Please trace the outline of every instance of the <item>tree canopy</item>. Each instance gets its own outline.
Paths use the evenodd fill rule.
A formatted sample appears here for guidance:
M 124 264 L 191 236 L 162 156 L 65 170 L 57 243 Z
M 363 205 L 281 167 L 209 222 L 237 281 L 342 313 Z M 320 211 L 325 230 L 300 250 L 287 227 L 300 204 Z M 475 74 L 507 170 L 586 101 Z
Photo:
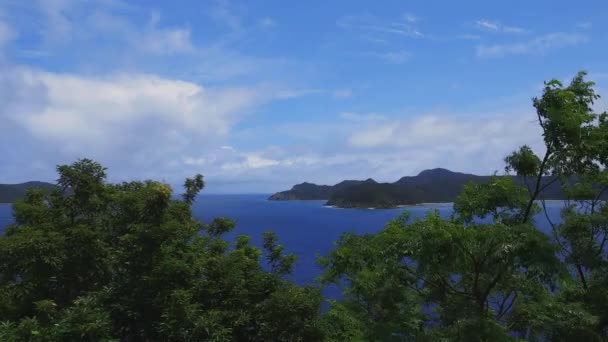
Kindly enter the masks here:
M 319 262 L 325 269 L 322 281 L 341 285 L 346 299 L 333 303 L 324 318 L 330 328 L 327 335 L 329 340 L 395 341 L 414 340 L 491 341 L 530 340 L 547 341 L 598 341 L 608 339 L 608 252 L 605 244 L 608 239 L 608 207 L 602 197 L 608 186 L 608 114 L 594 112 L 594 103 L 599 97 L 582 71 L 566 86 L 556 80 L 546 82 L 542 97 L 532 99 L 545 146 L 544 155 L 538 157 L 529 146 L 523 146 L 505 158 L 507 172 L 524 178 L 524 186 L 515 185 L 508 176 L 496 176 L 487 183 L 467 185 L 454 203 L 454 214 L 446 219 L 431 211 L 427 217 L 412 220 L 406 215 L 389 223 L 382 232 L 360 236 L 346 234 L 338 241 L 337 248 Z M 539 196 L 551 184 L 560 184 L 567 196 L 560 223 L 551 222 L 552 235 L 545 235 L 535 226 L 534 215 L 547 209 Z
M 235 227 L 229 218 L 218 218 L 206 225 L 192 218 L 191 205 L 204 183 L 201 174 L 185 181 L 183 200 L 173 199 L 169 185 L 153 181 L 110 184 L 106 182 L 106 170 L 96 162 L 85 159 L 58 168 L 60 189 L 51 192 L 30 191 L 24 200 L 14 204 L 15 221 L 0 240 L 0 322 L 0 341 L 30 340 L 35 341 L 115 340 L 136 341 L 218 341 L 319 340 L 319 331 L 316 326 L 321 298 L 319 290 L 311 287 L 298 287 L 282 278 L 291 271 L 295 256 L 285 253 L 272 233 L 265 234 L 263 250 L 250 245 L 248 236 L 239 236 L 231 243 L 221 236 Z M 273 268 L 268 272 L 262 267 L 267 259 Z

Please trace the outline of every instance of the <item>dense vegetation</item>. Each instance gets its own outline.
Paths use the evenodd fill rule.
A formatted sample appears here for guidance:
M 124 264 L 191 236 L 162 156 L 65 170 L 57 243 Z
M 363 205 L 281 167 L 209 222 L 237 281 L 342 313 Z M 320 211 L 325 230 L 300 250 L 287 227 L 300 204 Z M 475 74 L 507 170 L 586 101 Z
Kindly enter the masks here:
M 221 237 L 235 225 L 223 217 L 206 224 L 193 220 L 190 206 L 204 185 L 202 175 L 185 181 L 182 200 L 174 200 L 169 186 L 155 181 L 108 184 L 103 166 L 86 159 L 58 167 L 59 188 L 53 191 L 35 190 L 14 205 L 15 222 L 0 240 L 0 341 L 99 341 L 103 340 L 150 341 L 488 341 L 600 341 L 608 339 L 608 207 L 601 198 L 608 187 L 608 113 L 596 114 L 591 106 L 598 97 L 582 72 L 567 86 L 552 80 L 545 85 L 542 97 L 533 100 L 547 151 L 540 157 L 525 145 L 505 158 L 506 170 L 525 180 L 526 187 L 518 186 L 511 177 L 493 177 L 486 183 L 468 183 L 454 203 L 454 215 L 443 219 L 433 212 L 414 221 L 406 214 L 392 221 L 379 233 L 363 235 L 343 234 L 333 251 L 319 261 L 324 270 L 320 284 L 340 284 L 344 299 L 330 302 L 327 310 L 321 311 L 322 298 L 318 288 L 296 286 L 285 279 L 296 257 L 285 253 L 271 232 L 264 236 L 263 250 L 252 246 L 245 235 L 230 243 Z M 535 227 L 533 217 L 544 209 L 538 195 L 553 184 L 561 184 L 567 197 L 560 222 L 552 224 L 552 235 L 543 234 Z
M 0 322 L 0 341 L 99 341 L 103 340 L 154 341 L 249 340 L 253 341 L 284 340 L 318 340 L 320 336 L 314 322 L 318 317 L 321 298 L 318 290 L 310 287 L 297 287 L 281 278 L 291 271 L 295 256 L 284 254 L 274 234 L 264 235 L 264 251 L 250 245 L 248 236 L 239 236 L 232 244 L 222 239 L 222 235 L 234 227 L 233 221 L 221 217 L 206 225 L 192 219 L 191 204 L 205 183 L 200 175 L 185 181 L 185 192 L 181 200 L 173 200 L 171 190 L 167 185 L 154 181 L 107 184 L 105 169 L 93 161 L 84 159 L 69 166 L 58 166 L 60 188 L 49 193 L 41 190 L 30 191 L 24 200 L 14 204 L 15 224 L 9 227 L 0 241 Z M 270 270 L 264 271 L 261 261 L 263 257 L 271 265 Z
M 469 183 L 477 183 L 482 184 L 490 181 L 493 176 L 480 176 L 461 173 L 439 168 L 423 171 L 416 176 L 406 176 L 393 183 L 379 183 L 371 179 L 364 181 L 343 181 L 333 186 L 319 185 L 308 183 L 304 183 L 293 186 L 291 190 L 279 192 L 270 196 L 269 200 L 327 200 L 327 205 L 345 208 L 391 208 L 401 205 L 407 205 L 427 203 L 453 202 L 463 190 L 465 185 Z M 563 199 L 567 198 L 558 182 L 552 182 L 552 177 L 544 176 L 541 180 L 542 184 L 551 183 L 539 194 L 539 198 L 548 199 Z M 511 176 L 507 175 L 503 177 L 509 177 L 518 185 L 527 187 L 531 186 L 530 181 L 524 177 L 515 175 Z
M 391 222 L 379 233 L 360 236 L 346 234 L 340 240 L 336 249 L 321 261 L 326 270 L 322 281 L 342 284 L 346 299 L 333 304 L 324 317 L 331 322 L 328 340 L 375 340 L 390 341 L 413 340 L 504 341 L 517 339 L 560 341 L 599 341 L 608 339 L 608 206 L 599 198 L 608 188 L 608 113 L 595 114 L 592 106 L 597 97 L 591 83 L 584 80 L 585 73 L 580 73 L 567 87 L 554 80 L 546 83 L 542 97 L 533 99 L 546 150 L 543 156 L 537 156 L 526 145 L 505 158 L 506 170 L 526 179 L 527 187 L 516 186 L 510 177 L 496 177 L 486 184 L 468 184 L 455 202 L 453 217 L 444 220 L 431 211 L 425 219 L 412 220 L 406 215 Z M 561 183 L 568 197 L 563 210 L 561 223 L 552 223 L 552 236 L 543 235 L 534 225 L 533 215 L 541 210 L 536 201 L 540 193 L 553 183 Z M 485 218 L 492 223 L 481 224 L 476 218 Z M 551 176 L 550 181 L 543 183 L 542 176 Z M 570 182 L 576 174 L 576 183 Z
M 332 186 L 322 185 L 318 185 L 306 182 L 295 185 L 289 190 L 276 193 L 270 196 L 268 200 L 324 200 L 328 199 L 337 191 L 356 185 L 363 183 L 363 181 L 351 180 L 346 180 Z M 375 182 L 370 179 L 366 182 Z

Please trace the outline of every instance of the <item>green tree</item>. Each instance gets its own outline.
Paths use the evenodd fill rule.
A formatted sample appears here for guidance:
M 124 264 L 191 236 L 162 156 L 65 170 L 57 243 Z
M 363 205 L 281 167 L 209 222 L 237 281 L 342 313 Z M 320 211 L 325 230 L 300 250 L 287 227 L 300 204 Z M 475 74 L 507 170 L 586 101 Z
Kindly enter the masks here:
M 522 177 L 526 187 L 516 186 L 510 178 L 496 176 L 487 184 L 468 184 L 454 203 L 454 215 L 444 218 L 432 212 L 425 218 L 411 221 L 406 215 L 389 223 L 381 232 L 359 236 L 347 234 L 338 241 L 336 249 L 319 260 L 325 271 L 321 279 L 325 284 L 334 283 L 344 288 L 345 299 L 333 303 L 323 322 L 330 338 L 361 340 L 423 340 L 494 341 L 519 339 L 560 341 L 601 340 L 608 337 L 608 269 L 606 244 L 608 229 L 608 208 L 604 202 L 608 178 L 608 119 L 606 113 L 594 114 L 593 103 L 598 97 L 592 83 L 584 80 L 585 72 L 580 72 L 567 87 L 555 80 L 547 82 L 542 97 L 532 99 L 545 144 L 545 154 L 539 158 L 529 146 L 523 146 L 505 158 L 507 172 L 513 172 Z M 535 226 L 534 215 L 542 211 L 538 204 L 545 189 L 556 182 L 561 183 L 568 198 L 559 224 L 553 224 L 553 236 L 546 235 Z
M 317 288 L 297 286 L 284 279 L 291 272 L 295 256 L 285 253 L 272 233 L 265 236 L 265 250 L 252 247 L 247 236 L 240 236 L 234 241 L 224 240 L 223 235 L 235 228 L 234 221 L 220 217 L 205 225 L 192 217 L 191 205 L 205 185 L 201 174 L 185 181 L 183 201 L 173 199 L 171 188 L 165 184 L 152 181 L 112 184 L 106 183 L 106 169 L 93 161 L 84 158 L 71 165 L 58 166 L 59 189 L 51 192 L 30 191 L 24 200 L 14 204 L 15 222 L 0 240 L 0 341 L 72 341 L 76 340 L 167 341 L 263 341 L 274 340 L 313 341 L 322 339 L 317 322 L 322 298 Z M 271 271 L 264 271 L 265 256 L 272 267 Z

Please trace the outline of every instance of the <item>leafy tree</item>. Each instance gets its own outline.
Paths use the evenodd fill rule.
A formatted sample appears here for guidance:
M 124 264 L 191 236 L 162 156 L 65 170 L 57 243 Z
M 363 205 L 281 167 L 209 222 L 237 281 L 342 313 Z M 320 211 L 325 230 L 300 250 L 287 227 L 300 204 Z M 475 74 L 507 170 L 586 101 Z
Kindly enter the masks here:
M 219 217 L 207 225 L 192 218 L 191 205 L 204 184 L 201 174 L 185 181 L 183 201 L 174 200 L 169 185 L 152 181 L 112 184 L 106 183 L 106 169 L 92 160 L 82 159 L 71 165 L 58 166 L 59 188 L 51 192 L 31 191 L 24 200 L 14 204 L 15 222 L 0 240 L 0 341 L 71 341 L 75 340 L 174 341 L 214 340 L 263 341 L 273 340 L 312 341 L 322 339 L 318 324 L 321 297 L 318 289 L 297 286 L 284 279 L 291 271 L 295 256 L 286 253 L 271 233 L 265 236 L 264 250 L 251 246 L 247 236 L 240 236 L 233 242 L 223 239 L 223 235 L 235 227 L 234 221 Z M 264 270 L 264 254 L 272 266 L 270 273 Z
M 323 322 L 330 338 L 360 340 L 419 340 L 494 341 L 522 339 L 545 341 L 601 340 L 608 338 L 608 253 L 606 245 L 608 229 L 608 209 L 603 198 L 608 184 L 608 114 L 594 114 L 593 103 L 599 96 L 593 91 L 593 83 L 584 80 L 585 72 L 580 72 L 567 87 L 555 80 L 547 82 L 542 97 L 532 99 L 545 144 L 545 154 L 540 158 L 526 145 L 505 158 L 507 172 L 513 172 L 523 178 L 524 187 L 515 186 L 511 178 L 495 176 L 487 184 L 468 184 L 454 204 L 454 214 L 446 219 L 431 211 L 426 218 L 411 221 L 407 215 L 391 222 L 381 232 L 359 236 L 347 234 L 338 241 L 336 249 L 319 261 L 325 269 L 322 282 L 338 284 L 344 288 L 345 299 L 333 303 Z M 562 223 L 553 224 L 553 236 L 544 234 L 534 226 L 534 215 L 540 212 L 541 192 L 554 183 L 560 183 L 569 197 L 562 214 Z
M 537 169 L 527 170 L 517 158 L 534 158 L 528 150 L 526 157 L 522 151 L 514 153 L 511 159 L 507 158 L 508 167 L 520 175 L 530 174 L 538 179 L 545 174 L 553 175 L 553 180 L 561 183 L 568 198 L 562 211 L 562 221 L 558 224 L 551 222 L 554 241 L 559 248 L 559 254 L 569 272 L 564 284 L 555 299 L 560 302 L 579 306 L 595 317 L 594 333 L 598 336 L 608 336 L 608 293 L 606 279 L 608 256 L 606 245 L 608 238 L 608 208 L 605 202 L 608 185 L 608 153 L 608 137 L 607 112 L 597 114 L 593 108 L 594 103 L 599 97 L 593 89 L 594 82 L 585 81 L 586 72 L 580 72 L 567 87 L 557 80 L 546 82 L 542 97 L 533 99 L 539 124 L 542 129 L 545 146 L 545 154 Z M 542 187 L 539 181 L 531 193 L 530 202 L 537 200 Z

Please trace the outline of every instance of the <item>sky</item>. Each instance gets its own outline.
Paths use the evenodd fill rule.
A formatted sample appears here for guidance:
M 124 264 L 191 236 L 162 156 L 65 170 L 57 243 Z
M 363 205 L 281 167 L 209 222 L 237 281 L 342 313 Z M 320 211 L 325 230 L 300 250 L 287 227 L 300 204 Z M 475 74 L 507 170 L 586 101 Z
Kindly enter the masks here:
M 543 82 L 554 78 L 567 82 L 580 70 L 587 70 L 599 93 L 608 95 L 608 0 L 513 0 L 476 1 L 401 0 L 365 1 L 360 0 L 304 1 L 266 0 L 145 0 L 0 0 L 0 183 L 16 183 L 32 180 L 55 181 L 55 166 L 87 157 L 106 165 L 110 181 L 157 179 L 178 187 L 185 178 L 201 172 L 205 177 L 208 193 L 271 193 L 304 181 L 330 185 L 345 179 L 372 179 L 391 182 L 429 168 L 441 167 L 463 172 L 490 174 L 504 169 L 503 157 L 523 143 L 542 153 L 542 141 L 530 98 L 541 95 Z M 608 101 L 597 102 L 597 110 L 606 110 Z

